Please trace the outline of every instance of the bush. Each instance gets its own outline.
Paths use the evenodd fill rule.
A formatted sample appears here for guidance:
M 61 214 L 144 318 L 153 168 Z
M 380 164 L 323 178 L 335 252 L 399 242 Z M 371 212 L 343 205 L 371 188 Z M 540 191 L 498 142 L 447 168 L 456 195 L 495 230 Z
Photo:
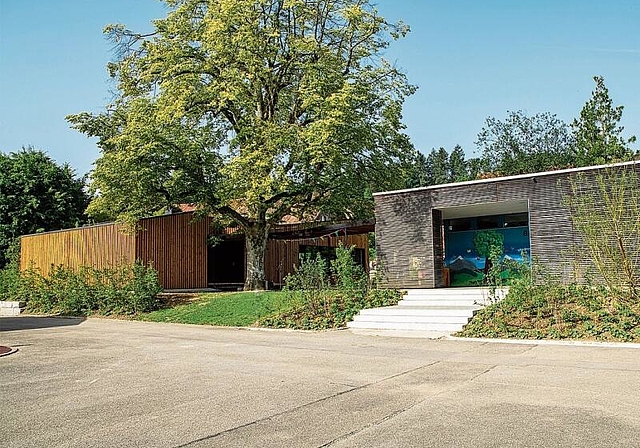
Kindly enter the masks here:
M 67 315 L 86 315 L 94 313 L 105 314 L 133 314 L 150 311 L 158 307 L 157 294 L 162 290 L 155 270 L 136 261 L 133 265 L 125 264 L 99 269 L 88 267 L 82 267 L 76 270 L 60 266 L 54 268 L 46 278 L 38 270 L 30 268 L 19 274 L 6 295 L 12 296 L 12 300 L 26 301 L 27 312 L 38 313 L 55 313 Z
M 15 301 L 19 300 L 16 298 L 19 294 L 20 282 L 20 271 L 19 267 L 20 263 L 20 239 L 15 239 L 10 245 L 8 250 L 4 253 L 5 259 L 2 264 L 6 263 L 4 267 L 0 271 L 0 300 Z
M 373 288 L 369 285 L 366 271 L 353 260 L 353 248 L 346 248 L 341 245 L 336 249 L 336 259 L 332 260 L 328 273 L 326 261 L 319 255 L 315 258 L 307 257 L 303 258 L 299 267 L 285 278 L 285 290 L 288 295 L 288 300 L 295 305 L 290 310 L 263 318 L 257 322 L 258 325 L 279 328 L 314 329 L 341 328 L 345 326 L 361 309 L 394 305 L 399 301 L 401 295 L 400 291 Z
M 626 298 L 628 291 L 619 291 L 600 286 L 571 284 L 567 285 L 551 282 L 544 285 L 537 285 L 520 282 L 512 285 L 507 296 L 504 300 L 479 311 L 459 335 L 471 337 L 493 337 L 535 339 L 591 339 L 607 341 L 640 341 L 640 303 L 630 303 Z

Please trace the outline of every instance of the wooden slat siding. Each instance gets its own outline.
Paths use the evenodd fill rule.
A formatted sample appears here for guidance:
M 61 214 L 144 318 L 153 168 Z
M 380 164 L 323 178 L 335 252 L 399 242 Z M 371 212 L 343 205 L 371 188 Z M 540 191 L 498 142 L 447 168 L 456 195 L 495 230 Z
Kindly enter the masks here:
M 207 241 L 209 233 L 210 223 L 209 219 L 194 220 L 192 212 L 150 218 L 141 220 L 139 224 L 141 229 L 136 236 L 136 247 L 135 252 L 136 258 L 147 264 L 151 263 L 158 272 L 160 283 L 164 289 L 206 288 L 208 284 L 207 271 Z
M 410 287 L 417 288 L 422 287 L 429 288 L 434 286 L 433 257 L 431 217 L 431 195 L 427 190 L 375 197 L 376 233 L 376 242 L 379 265 L 382 270 L 386 284 L 392 287 Z
M 365 260 L 369 260 L 368 238 L 368 234 L 358 234 L 356 235 L 323 237 L 323 238 L 302 239 L 290 240 L 279 240 L 269 239 L 267 243 L 267 248 L 265 258 L 265 277 L 268 282 L 272 284 L 280 285 L 287 274 L 294 271 L 294 267 L 299 264 L 300 245 L 331 247 L 338 247 L 340 242 L 346 247 L 354 246 L 365 250 Z
M 40 270 L 43 275 L 48 276 L 52 266 L 60 265 L 74 269 L 83 266 L 91 266 L 97 268 L 102 268 L 123 263 L 132 263 L 135 259 L 135 239 L 134 235 L 123 232 L 120 226 L 113 224 L 107 224 L 25 236 L 21 237 L 21 256 L 20 265 L 23 270 L 31 266 Z
M 563 200 L 569 193 L 569 178 L 576 177 L 576 173 L 560 173 L 516 179 L 496 180 L 485 184 L 457 185 L 374 196 L 376 221 L 376 242 L 379 258 L 383 266 L 386 286 L 398 288 L 427 288 L 441 285 L 441 261 L 440 237 L 434 233 L 439 224 L 431 219 L 438 216 L 436 208 L 509 201 L 528 200 L 529 208 L 531 255 L 536 261 L 557 274 L 564 281 L 574 280 L 572 263 L 577 263 L 583 272 L 594 271 L 586 253 L 578 260 L 571 260 L 571 248 L 582 241 L 574 229 L 570 218 L 570 214 Z M 416 257 L 425 260 L 428 273 L 420 278 L 414 274 Z M 586 181 L 595 187 L 595 176 L 601 169 L 584 171 Z M 635 164 L 621 169 L 633 169 L 640 174 L 640 165 Z

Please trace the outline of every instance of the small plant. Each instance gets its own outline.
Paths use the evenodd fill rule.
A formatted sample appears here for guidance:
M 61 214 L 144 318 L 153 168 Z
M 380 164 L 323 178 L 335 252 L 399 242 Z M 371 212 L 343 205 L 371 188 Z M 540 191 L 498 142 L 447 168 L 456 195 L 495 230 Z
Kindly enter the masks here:
M 341 290 L 356 292 L 357 291 L 362 292 L 366 291 L 368 284 L 367 275 L 363 268 L 354 261 L 353 255 L 354 247 L 345 248 L 341 242 L 336 249 L 336 259 L 331 261 L 331 271 L 333 275 L 335 287 Z

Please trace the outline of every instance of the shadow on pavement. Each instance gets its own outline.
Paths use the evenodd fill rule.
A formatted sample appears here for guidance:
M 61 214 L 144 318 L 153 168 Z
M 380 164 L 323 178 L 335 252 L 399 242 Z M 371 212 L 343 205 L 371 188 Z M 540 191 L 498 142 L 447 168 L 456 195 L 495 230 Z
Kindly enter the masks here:
M 57 327 L 71 326 L 78 325 L 87 319 L 84 317 L 53 317 L 17 316 L 15 317 L 0 317 L 0 331 L 28 330 L 35 329 Z

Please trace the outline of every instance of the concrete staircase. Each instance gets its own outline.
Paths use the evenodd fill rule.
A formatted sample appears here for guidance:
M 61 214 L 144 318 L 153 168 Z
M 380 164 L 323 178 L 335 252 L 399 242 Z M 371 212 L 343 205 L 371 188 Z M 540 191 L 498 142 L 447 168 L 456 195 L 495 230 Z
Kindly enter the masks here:
M 362 310 L 353 320 L 347 324 L 348 328 L 355 330 L 367 330 L 363 332 L 386 330 L 401 331 L 411 334 L 411 332 L 427 332 L 440 336 L 460 331 L 469 321 L 477 310 L 490 303 L 491 290 L 487 288 L 442 288 L 438 289 L 410 289 L 400 302 L 395 306 Z M 506 296 L 506 290 L 499 290 L 497 294 L 500 298 Z

